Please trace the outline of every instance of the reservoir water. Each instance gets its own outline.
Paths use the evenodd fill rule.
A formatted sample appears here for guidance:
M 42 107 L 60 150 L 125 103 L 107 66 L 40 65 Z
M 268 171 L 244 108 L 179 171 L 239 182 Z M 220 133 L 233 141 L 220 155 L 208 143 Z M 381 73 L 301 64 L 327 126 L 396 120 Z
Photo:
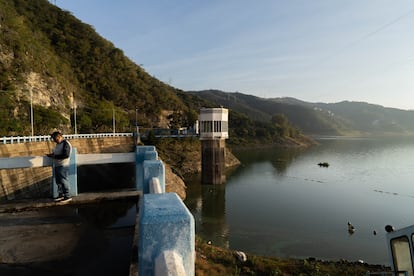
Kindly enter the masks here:
M 196 177 L 188 183 L 186 204 L 195 217 L 197 234 L 216 245 L 260 255 L 300 258 L 314 257 L 325 260 L 335 260 L 344 259 L 352 261 L 362 260 L 369 263 L 389 265 L 384 226 L 390 223 L 397 229 L 414 224 L 414 137 L 385 139 L 381 138 L 332 138 L 318 139 L 319 145 L 306 150 L 266 148 L 262 149 L 249 149 L 233 151 L 243 164 L 227 174 L 226 185 L 200 185 L 200 177 Z M 352 235 L 348 233 L 347 222 L 352 222 L 356 230 Z M 319 162 L 329 162 L 329 167 L 318 167 Z

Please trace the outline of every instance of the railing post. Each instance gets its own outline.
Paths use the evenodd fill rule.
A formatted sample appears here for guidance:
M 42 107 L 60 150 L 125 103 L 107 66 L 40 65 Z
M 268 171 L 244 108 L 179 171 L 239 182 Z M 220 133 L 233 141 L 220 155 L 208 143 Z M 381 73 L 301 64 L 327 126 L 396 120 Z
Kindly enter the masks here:
M 160 189 L 161 187 L 161 192 L 164 193 L 165 191 L 165 168 L 163 163 L 159 160 L 144 160 L 143 165 L 143 188 L 142 192 L 145 194 L 150 192 L 150 183 L 152 178 L 157 178 L 159 181 Z
M 149 186 L 149 193 L 154 194 L 159 194 L 164 192 L 160 184 L 160 182 L 158 178 L 156 177 L 154 177 L 150 179 Z
M 140 201 L 139 216 L 138 222 L 139 226 L 138 240 L 139 238 L 138 253 L 139 275 L 154 275 L 155 271 L 161 275 L 175 275 L 173 274 L 168 274 L 163 267 L 164 262 L 159 260 L 167 252 L 175 252 L 172 254 L 167 254 L 175 264 L 171 264 L 174 269 L 167 269 L 170 271 L 180 271 L 184 268 L 185 274 L 180 274 L 181 275 L 193 276 L 195 272 L 195 226 L 193 216 L 176 193 L 166 193 L 162 194 L 144 194 Z
M 162 253 L 156 257 L 154 265 L 154 275 L 156 276 L 173 275 L 187 275 L 187 274 L 184 267 L 182 258 L 181 257 L 177 252 L 171 250 L 167 250 L 167 251 L 160 252 Z

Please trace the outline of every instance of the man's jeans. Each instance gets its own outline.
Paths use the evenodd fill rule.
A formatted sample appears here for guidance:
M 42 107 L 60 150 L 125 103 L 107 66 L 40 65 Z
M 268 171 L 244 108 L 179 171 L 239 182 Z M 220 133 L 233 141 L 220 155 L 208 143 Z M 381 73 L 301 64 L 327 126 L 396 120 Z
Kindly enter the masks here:
M 68 177 L 69 175 L 69 167 L 67 166 L 59 166 L 55 167 L 55 180 L 58 188 L 58 192 L 59 196 L 70 197 L 70 189 Z

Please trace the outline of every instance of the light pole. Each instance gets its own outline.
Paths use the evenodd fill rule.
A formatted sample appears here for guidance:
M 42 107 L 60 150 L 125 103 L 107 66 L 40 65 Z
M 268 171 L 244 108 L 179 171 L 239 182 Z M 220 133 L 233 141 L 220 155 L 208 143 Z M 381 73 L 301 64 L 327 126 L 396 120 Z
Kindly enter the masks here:
M 138 110 L 136 107 L 135 112 L 135 119 L 136 131 L 137 139 L 137 143 L 140 143 L 140 137 L 139 132 L 138 121 L 137 116 L 138 118 Z
M 35 136 L 34 135 L 34 126 L 33 111 L 33 96 L 32 89 L 30 89 L 30 99 L 31 115 L 31 137 Z
M 113 132 L 115 135 L 115 110 L 113 107 L 112 111 L 113 109 Z
M 137 114 L 138 110 L 136 107 L 135 112 L 135 121 L 136 131 L 138 134 L 138 127 L 137 118 L 138 112 Z
M 74 130 L 76 136 L 77 133 L 77 115 L 76 111 L 77 107 L 75 102 L 74 107 Z

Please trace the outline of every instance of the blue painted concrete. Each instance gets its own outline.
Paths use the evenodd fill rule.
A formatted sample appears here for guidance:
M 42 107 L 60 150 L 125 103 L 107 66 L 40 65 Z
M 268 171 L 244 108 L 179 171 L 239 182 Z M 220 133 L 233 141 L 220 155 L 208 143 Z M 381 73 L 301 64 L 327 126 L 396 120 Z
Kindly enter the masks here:
M 154 151 L 146 151 L 144 154 L 144 160 L 157 160 L 158 158 L 158 154 L 156 150 L 154 148 Z
M 194 275 L 195 271 L 195 229 L 194 218 L 177 194 L 173 193 L 167 193 L 163 194 L 144 194 L 140 202 L 139 225 L 139 242 L 138 251 L 139 275 L 154 275 L 154 262 L 157 256 L 166 250 L 172 250 L 178 253 L 182 258 L 184 267 L 187 275 Z
M 139 191 L 143 191 L 144 175 L 143 164 L 144 160 L 150 160 L 152 159 L 145 159 L 148 158 L 156 158 L 152 160 L 156 160 L 157 156 L 155 146 L 137 146 L 136 149 L 136 190 Z
M 148 194 L 149 190 L 149 181 L 152 177 L 156 177 L 159 179 L 163 192 L 165 192 L 165 171 L 164 166 L 161 161 L 157 160 L 158 156 L 155 146 L 136 146 L 136 191 L 142 191 Z M 78 195 L 77 178 L 76 148 L 73 147 L 70 160 L 69 170 L 70 192 L 72 196 Z M 53 174 L 52 181 L 52 193 L 53 197 L 57 197 L 58 193 L 54 175 Z M 144 162 L 148 162 L 146 168 L 144 168 Z
M 139 224 L 139 230 L 138 237 L 139 241 L 138 252 L 139 275 L 154 275 L 154 266 L 156 258 L 160 256 L 162 252 L 171 251 L 181 257 L 182 264 L 187 275 L 195 275 L 195 227 L 194 218 L 183 202 L 176 193 L 165 193 L 165 167 L 162 161 L 158 160 L 158 154 L 154 146 L 138 146 L 136 149 L 136 186 L 138 191 L 142 191 L 143 195 L 140 201 Z M 72 151 L 69 168 L 71 195 L 78 195 L 77 182 L 76 147 Z M 158 178 L 163 194 L 149 194 L 149 186 L 150 180 L 154 177 Z M 58 195 L 57 188 L 54 175 L 53 174 L 52 193 L 55 198 Z
M 150 180 L 154 177 L 158 178 L 163 194 L 165 191 L 165 168 L 161 160 L 145 160 L 143 163 L 143 193 L 145 194 L 150 192 L 149 183 L 150 185 Z

